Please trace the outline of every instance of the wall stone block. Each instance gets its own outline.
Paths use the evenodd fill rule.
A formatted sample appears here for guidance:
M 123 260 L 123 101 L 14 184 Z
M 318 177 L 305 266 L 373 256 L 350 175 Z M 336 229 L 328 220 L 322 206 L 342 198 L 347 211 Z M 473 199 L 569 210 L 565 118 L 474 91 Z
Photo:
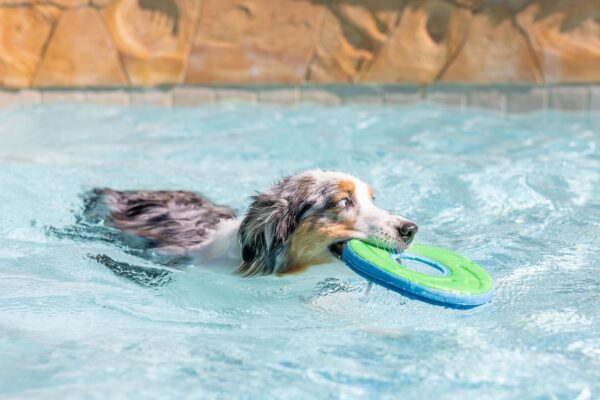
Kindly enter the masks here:
M 203 5 L 192 47 L 185 77 L 185 83 L 299 83 L 305 80 L 308 66 L 314 50 L 316 34 L 321 20 L 322 7 L 303 0 L 203 0 Z
M 361 81 L 390 83 L 394 82 L 428 83 L 435 82 L 459 49 L 460 44 L 466 34 L 466 28 L 471 14 L 466 10 L 453 5 L 449 2 L 432 0 L 406 2 L 395 20 L 394 25 L 390 30 L 387 40 L 376 54 L 369 68 L 364 71 Z
M 516 82 L 543 82 L 543 76 L 535 54 L 530 47 L 526 36 L 513 19 L 512 13 L 507 3 L 498 3 L 473 14 L 468 23 L 466 36 L 455 58 L 441 78 L 442 81 L 463 82 L 493 83 Z
M 108 31 L 98 11 L 92 8 L 75 8 L 61 13 L 34 82 L 36 86 L 87 86 L 124 85 L 128 83 L 119 60 L 118 54 L 113 44 Z
M 518 14 L 517 20 L 527 33 L 542 68 L 545 82 L 600 82 L 600 2 L 596 0 L 585 0 L 575 1 L 569 0 L 543 1 L 539 0 L 534 2 L 528 7 Z
M 103 15 L 108 26 L 117 49 L 120 53 L 131 84 L 135 86 L 144 86 L 162 84 L 174 84 L 182 81 L 185 67 L 198 14 L 202 2 L 198 0 L 120 0 L 114 2 L 103 10 Z
M 30 86 L 40 63 L 43 50 L 50 35 L 57 16 L 59 12 L 57 8 L 46 6 L 12 7 L 0 7 L 0 86 L 17 88 Z

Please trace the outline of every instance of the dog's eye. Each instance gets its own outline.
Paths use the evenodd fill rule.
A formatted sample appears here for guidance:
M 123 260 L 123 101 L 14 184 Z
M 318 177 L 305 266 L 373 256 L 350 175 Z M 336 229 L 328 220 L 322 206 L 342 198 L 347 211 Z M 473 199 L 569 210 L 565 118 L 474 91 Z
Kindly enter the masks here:
M 342 198 L 344 199 L 339 200 L 336 205 L 337 208 L 347 208 L 350 204 L 350 199 L 346 198 Z

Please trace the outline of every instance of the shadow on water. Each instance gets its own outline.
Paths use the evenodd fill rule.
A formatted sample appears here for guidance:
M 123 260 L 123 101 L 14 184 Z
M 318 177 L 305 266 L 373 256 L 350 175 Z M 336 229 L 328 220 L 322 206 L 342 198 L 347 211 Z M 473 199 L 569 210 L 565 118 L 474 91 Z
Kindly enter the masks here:
M 88 255 L 89 258 L 105 266 L 106 267 L 117 276 L 127 279 L 141 286 L 153 288 L 157 287 L 161 287 L 167 284 L 172 280 L 170 271 L 156 268 L 145 267 L 115 260 L 104 254 L 99 254 L 95 255 Z

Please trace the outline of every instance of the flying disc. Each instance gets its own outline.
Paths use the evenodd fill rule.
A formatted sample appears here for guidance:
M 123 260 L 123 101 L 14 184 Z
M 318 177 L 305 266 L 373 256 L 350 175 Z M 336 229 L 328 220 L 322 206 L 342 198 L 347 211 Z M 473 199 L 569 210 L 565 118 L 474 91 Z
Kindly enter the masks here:
M 476 306 L 489 302 L 492 298 L 493 284 L 489 275 L 483 267 L 456 253 L 445 249 L 417 243 L 412 244 L 407 252 L 399 253 L 378 247 L 359 240 L 350 240 L 344 247 L 342 254 L 342 260 L 354 271 L 366 279 L 399 293 L 412 295 L 420 299 L 451 306 Z M 408 264 L 422 264 L 430 271 L 435 273 L 427 273 L 408 267 Z

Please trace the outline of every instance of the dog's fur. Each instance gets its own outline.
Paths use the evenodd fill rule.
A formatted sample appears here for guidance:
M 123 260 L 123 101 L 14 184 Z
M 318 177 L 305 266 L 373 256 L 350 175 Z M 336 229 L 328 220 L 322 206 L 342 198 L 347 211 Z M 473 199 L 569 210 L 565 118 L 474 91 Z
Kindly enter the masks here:
M 117 191 L 109 189 L 98 189 L 94 191 L 97 202 L 105 212 L 106 223 L 123 231 L 147 239 L 147 245 L 162 253 L 199 260 L 212 260 L 219 258 L 237 259 L 239 263 L 237 272 L 243 276 L 297 273 L 312 265 L 330 262 L 340 255 L 342 243 L 354 237 L 401 251 L 410 245 L 417 230 L 416 225 L 404 218 L 387 212 L 373 205 L 373 189 L 355 177 L 343 173 L 312 170 L 284 178 L 266 191 L 253 197 L 249 209 L 241 219 L 236 218 L 232 209 L 215 205 L 199 195 L 189 192 L 171 192 Z

